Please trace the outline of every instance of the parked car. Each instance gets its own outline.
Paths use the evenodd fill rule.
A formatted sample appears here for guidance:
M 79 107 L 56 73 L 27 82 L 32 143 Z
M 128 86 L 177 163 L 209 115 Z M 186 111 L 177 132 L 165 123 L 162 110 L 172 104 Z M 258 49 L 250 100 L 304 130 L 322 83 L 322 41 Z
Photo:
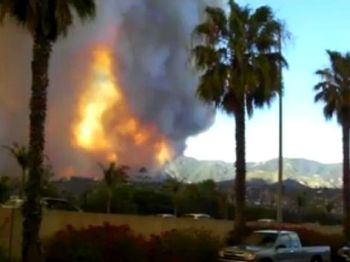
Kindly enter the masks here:
M 343 257 L 343 261 L 348 261 L 350 262 L 350 248 L 349 246 L 345 246 L 341 248 L 338 250 L 338 254 L 342 259 Z
M 24 200 L 20 198 L 17 196 L 11 196 L 6 202 L 1 205 L 2 208 L 20 208 L 22 205 L 24 201 Z
M 45 197 L 41 199 L 41 202 L 44 208 L 52 210 L 56 210 L 73 211 L 82 212 L 82 210 L 78 207 L 74 205 L 67 200 L 62 198 L 55 198 Z
M 254 232 L 244 239 L 241 245 L 223 248 L 219 253 L 219 261 L 224 262 L 231 262 L 238 261 L 242 262 L 246 261 L 269 262 L 326 262 L 330 261 L 330 246 L 302 247 L 298 234 L 292 231 L 264 230 L 254 231 Z
M 183 217 L 187 218 L 200 219 L 210 219 L 211 217 L 210 215 L 201 213 L 191 213 L 183 215 Z
M 157 217 L 166 218 L 176 218 L 176 216 L 172 214 L 164 213 L 162 214 L 157 214 Z
M 46 209 L 54 210 L 75 211 L 81 212 L 82 210 L 69 202 L 65 199 L 61 198 L 57 198 L 45 197 L 41 199 L 41 205 Z M 23 205 L 24 200 L 16 196 L 12 196 L 8 201 L 1 205 L 2 208 L 19 208 Z
M 263 219 L 258 219 L 257 222 L 262 224 L 275 223 L 276 221 L 276 220 L 268 218 L 261 218 Z

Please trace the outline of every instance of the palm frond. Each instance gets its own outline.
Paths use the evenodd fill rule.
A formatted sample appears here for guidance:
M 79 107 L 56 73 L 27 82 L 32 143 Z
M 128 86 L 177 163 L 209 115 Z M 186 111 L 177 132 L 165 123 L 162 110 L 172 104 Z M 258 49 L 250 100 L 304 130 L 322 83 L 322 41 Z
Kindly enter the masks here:
M 205 69 L 209 68 L 219 62 L 220 62 L 220 55 L 216 49 L 209 46 L 201 45 L 197 45 L 199 46 L 194 47 L 192 51 L 192 55 L 194 58 L 196 65 L 197 68 L 201 70 L 205 70 Z
M 227 87 L 227 73 L 228 69 L 227 65 L 223 64 L 224 63 L 220 63 L 209 69 L 201 76 L 200 83 L 197 89 L 197 94 L 200 99 L 204 101 L 209 103 L 214 102 L 218 106 L 222 103 L 222 96 L 225 91 Z
M 206 20 L 202 23 L 195 27 L 193 31 L 193 36 L 201 42 L 214 46 L 220 43 L 221 39 L 226 37 L 228 33 L 226 17 L 225 12 L 221 8 L 207 7 L 205 11 L 206 13 Z
M 70 4 L 74 10 L 78 15 L 80 19 L 84 20 L 94 18 L 96 15 L 96 9 L 97 9 L 96 5 L 95 0 L 70 0 Z
M 3 145 L 2 147 L 7 150 L 10 154 L 12 156 L 13 156 L 22 169 L 25 170 L 29 167 L 29 149 L 25 146 L 20 146 L 18 143 L 14 142 L 13 142 L 11 146 Z
M 314 90 L 316 91 L 315 98 L 314 97 L 315 102 L 323 102 L 324 104 L 323 112 L 326 119 L 331 119 L 333 115 L 337 115 L 337 119 L 340 124 L 344 124 L 346 122 L 350 122 L 350 57 L 347 53 L 343 55 L 340 52 L 327 50 L 327 52 L 330 62 L 330 67 L 322 69 L 316 71 L 316 73 L 322 80 L 314 86 Z
M 16 22 L 28 29 L 28 30 L 33 36 L 40 35 L 54 41 L 61 35 L 65 35 L 67 32 L 69 27 L 73 24 L 75 15 L 82 20 L 86 20 L 88 18 L 94 18 L 96 10 L 95 0 L 1 0 L 0 5 L 0 22 L 4 21 L 6 16 L 13 17 Z

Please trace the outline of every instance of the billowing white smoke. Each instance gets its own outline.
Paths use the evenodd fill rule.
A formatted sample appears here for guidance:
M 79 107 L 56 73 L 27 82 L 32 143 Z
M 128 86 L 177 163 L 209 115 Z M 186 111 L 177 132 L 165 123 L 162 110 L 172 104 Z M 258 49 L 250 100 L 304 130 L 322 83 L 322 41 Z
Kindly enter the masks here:
M 93 46 L 104 44 L 114 50 L 119 66 L 118 71 L 123 90 L 131 107 L 142 121 L 155 123 L 162 133 L 169 138 L 177 154 L 183 153 L 186 138 L 202 131 L 213 123 L 213 111 L 199 102 L 195 95 L 197 77 L 189 62 L 189 52 L 191 40 L 191 33 L 194 27 L 200 20 L 206 3 L 217 4 L 221 1 L 199 0 L 135 0 L 131 1 L 119 0 L 100 0 L 98 4 L 98 14 L 94 21 L 83 24 L 77 24 L 69 33 L 68 37 L 55 44 L 50 67 L 50 78 L 46 138 L 46 151 L 58 174 L 68 166 L 74 166 L 78 175 L 88 175 L 92 166 L 96 166 L 96 160 L 84 152 L 72 147 L 72 128 L 80 93 L 87 87 L 77 86 L 86 76 L 91 57 L 89 53 Z M 9 144 L 13 141 L 27 144 L 28 132 L 28 109 L 30 90 L 31 38 L 19 27 L 10 21 L 0 28 L 0 56 L 1 60 L 0 75 L 0 145 Z M 8 174 L 13 171 L 14 164 L 4 151 L 0 152 L 0 172 Z

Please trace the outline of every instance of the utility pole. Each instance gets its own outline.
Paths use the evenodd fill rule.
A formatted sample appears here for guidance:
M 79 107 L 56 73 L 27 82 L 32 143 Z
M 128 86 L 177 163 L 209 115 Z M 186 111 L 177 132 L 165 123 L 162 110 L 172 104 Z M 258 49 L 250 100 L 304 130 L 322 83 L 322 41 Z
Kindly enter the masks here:
M 283 193 L 283 105 L 282 98 L 283 94 L 282 73 L 282 64 L 280 61 L 279 66 L 279 79 L 280 83 L 279 96 L 279 146 L 278 167 L 278 186 L 277 207 L 277 219 L 278 223 L 283 221 L 283 203 L 282 199 Z M 278 40 L 278 44 L 279 54 L 282 55 L 282 41 L 281 30 L 279 31 Z

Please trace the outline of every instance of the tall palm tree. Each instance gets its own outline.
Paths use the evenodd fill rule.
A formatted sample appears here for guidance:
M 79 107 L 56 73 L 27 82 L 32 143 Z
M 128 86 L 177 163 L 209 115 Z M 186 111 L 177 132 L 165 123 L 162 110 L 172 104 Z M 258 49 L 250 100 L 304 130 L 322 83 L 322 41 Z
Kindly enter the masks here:
M 126 182 L 127 178 L 127 174 L 126 171 L 130 168 L 128 167 L 123 165 L 121 166 L 117 166 L 115 162 L 111 162 L 108 167 L 106 167 L 100 163 L 99 164 L 103 172 L 104 180 L 108 190 L 108 198 L 106 208 L 106 212 L 109 214 L 111 211 L 111 204 L 113 195 L 113 191 L 115 187 L 116 184 Z
M 235 189 L 235 230 L 238 234 L 244 230 L 245 222 L 245 198 L 246 190 L 245 185 L 246 175 L 245 152 L 245 122 L 246 114 L 251 118 L 255 108 L 259 108 L 270 104 L 273 98 L 278 95 L 281 87 L 281 79 L 279 73 L 280 66 L 287 66 L 280 52 L 278 40 L 280 32 L 283 32 L 283 26 L 274 16 L 272 10 L 266 5 L 253 10 L 248 7 L 240 7 L 234 0 L 229 0 L 229 12 L 220 8 L 207 7 L 205 11 L 206 15 L 206 20 L 194 29 L 195 45 L 192 51 L 195 65 L 201 75 L 197 93 L 201 99 L 233 115 L 235 120 L 236 156 L 235 166 L 236 170 Z
M 329 120 L 335 115 L 339 124 L 342 126 L 343 142 L 343 208 L 344 218 L 343 223 L 345 236 L 350 240 L 350 210 L 349 159 L 349 142 L 350 120 L 350 53 L 342 54 L 338 52 L 326 50 L 330 60 L 330 67 L 319 70 L 315 73 L 322 79 L 314 88 L 316 93 L 315 98 L 315 102 L 323 102 L 324 104 L 323 112 L 326 119 Z
M 28 184 L 27 182 L 26 193 L 27 199 L 22 210 L 24 218 L 23 225 L 23 236 L 22 253 L 23 261 L 33 261 L 37 262 L 42 260 L 39 238 L 39 230 L 41 222 L 41 211 L 39 199 L 39 195 L 43 165 L 45 124 L 47 104 L 47 88 L 49 84 L 48 72 L 50 56 L 53 43 L 61 36 L 65 36 L 69 28 L 73 23 L 75 15 L 82 19 L 90 18 L 95 15 L 95 0 L 0 0 L 0 22 L 3 22 L 7 16 L 11 18 L 29 32 L 33 39 L 32 78 L 30 108 L 30 127 L 29 148 L 30 156 Z
M 26 177 L 29 165 L 29 151 L 27 147 L 22 145 L 21 147 L 18 143 L 14 143 L 10 146 L 2 146 L 7 150 L 8 150 L 10 154 L 14 157 L 20 167 L 22 172 L 21 177 L 21 183 L 20 194 L 20 198 L 24 198 L 24 190 L 26 182 Z

